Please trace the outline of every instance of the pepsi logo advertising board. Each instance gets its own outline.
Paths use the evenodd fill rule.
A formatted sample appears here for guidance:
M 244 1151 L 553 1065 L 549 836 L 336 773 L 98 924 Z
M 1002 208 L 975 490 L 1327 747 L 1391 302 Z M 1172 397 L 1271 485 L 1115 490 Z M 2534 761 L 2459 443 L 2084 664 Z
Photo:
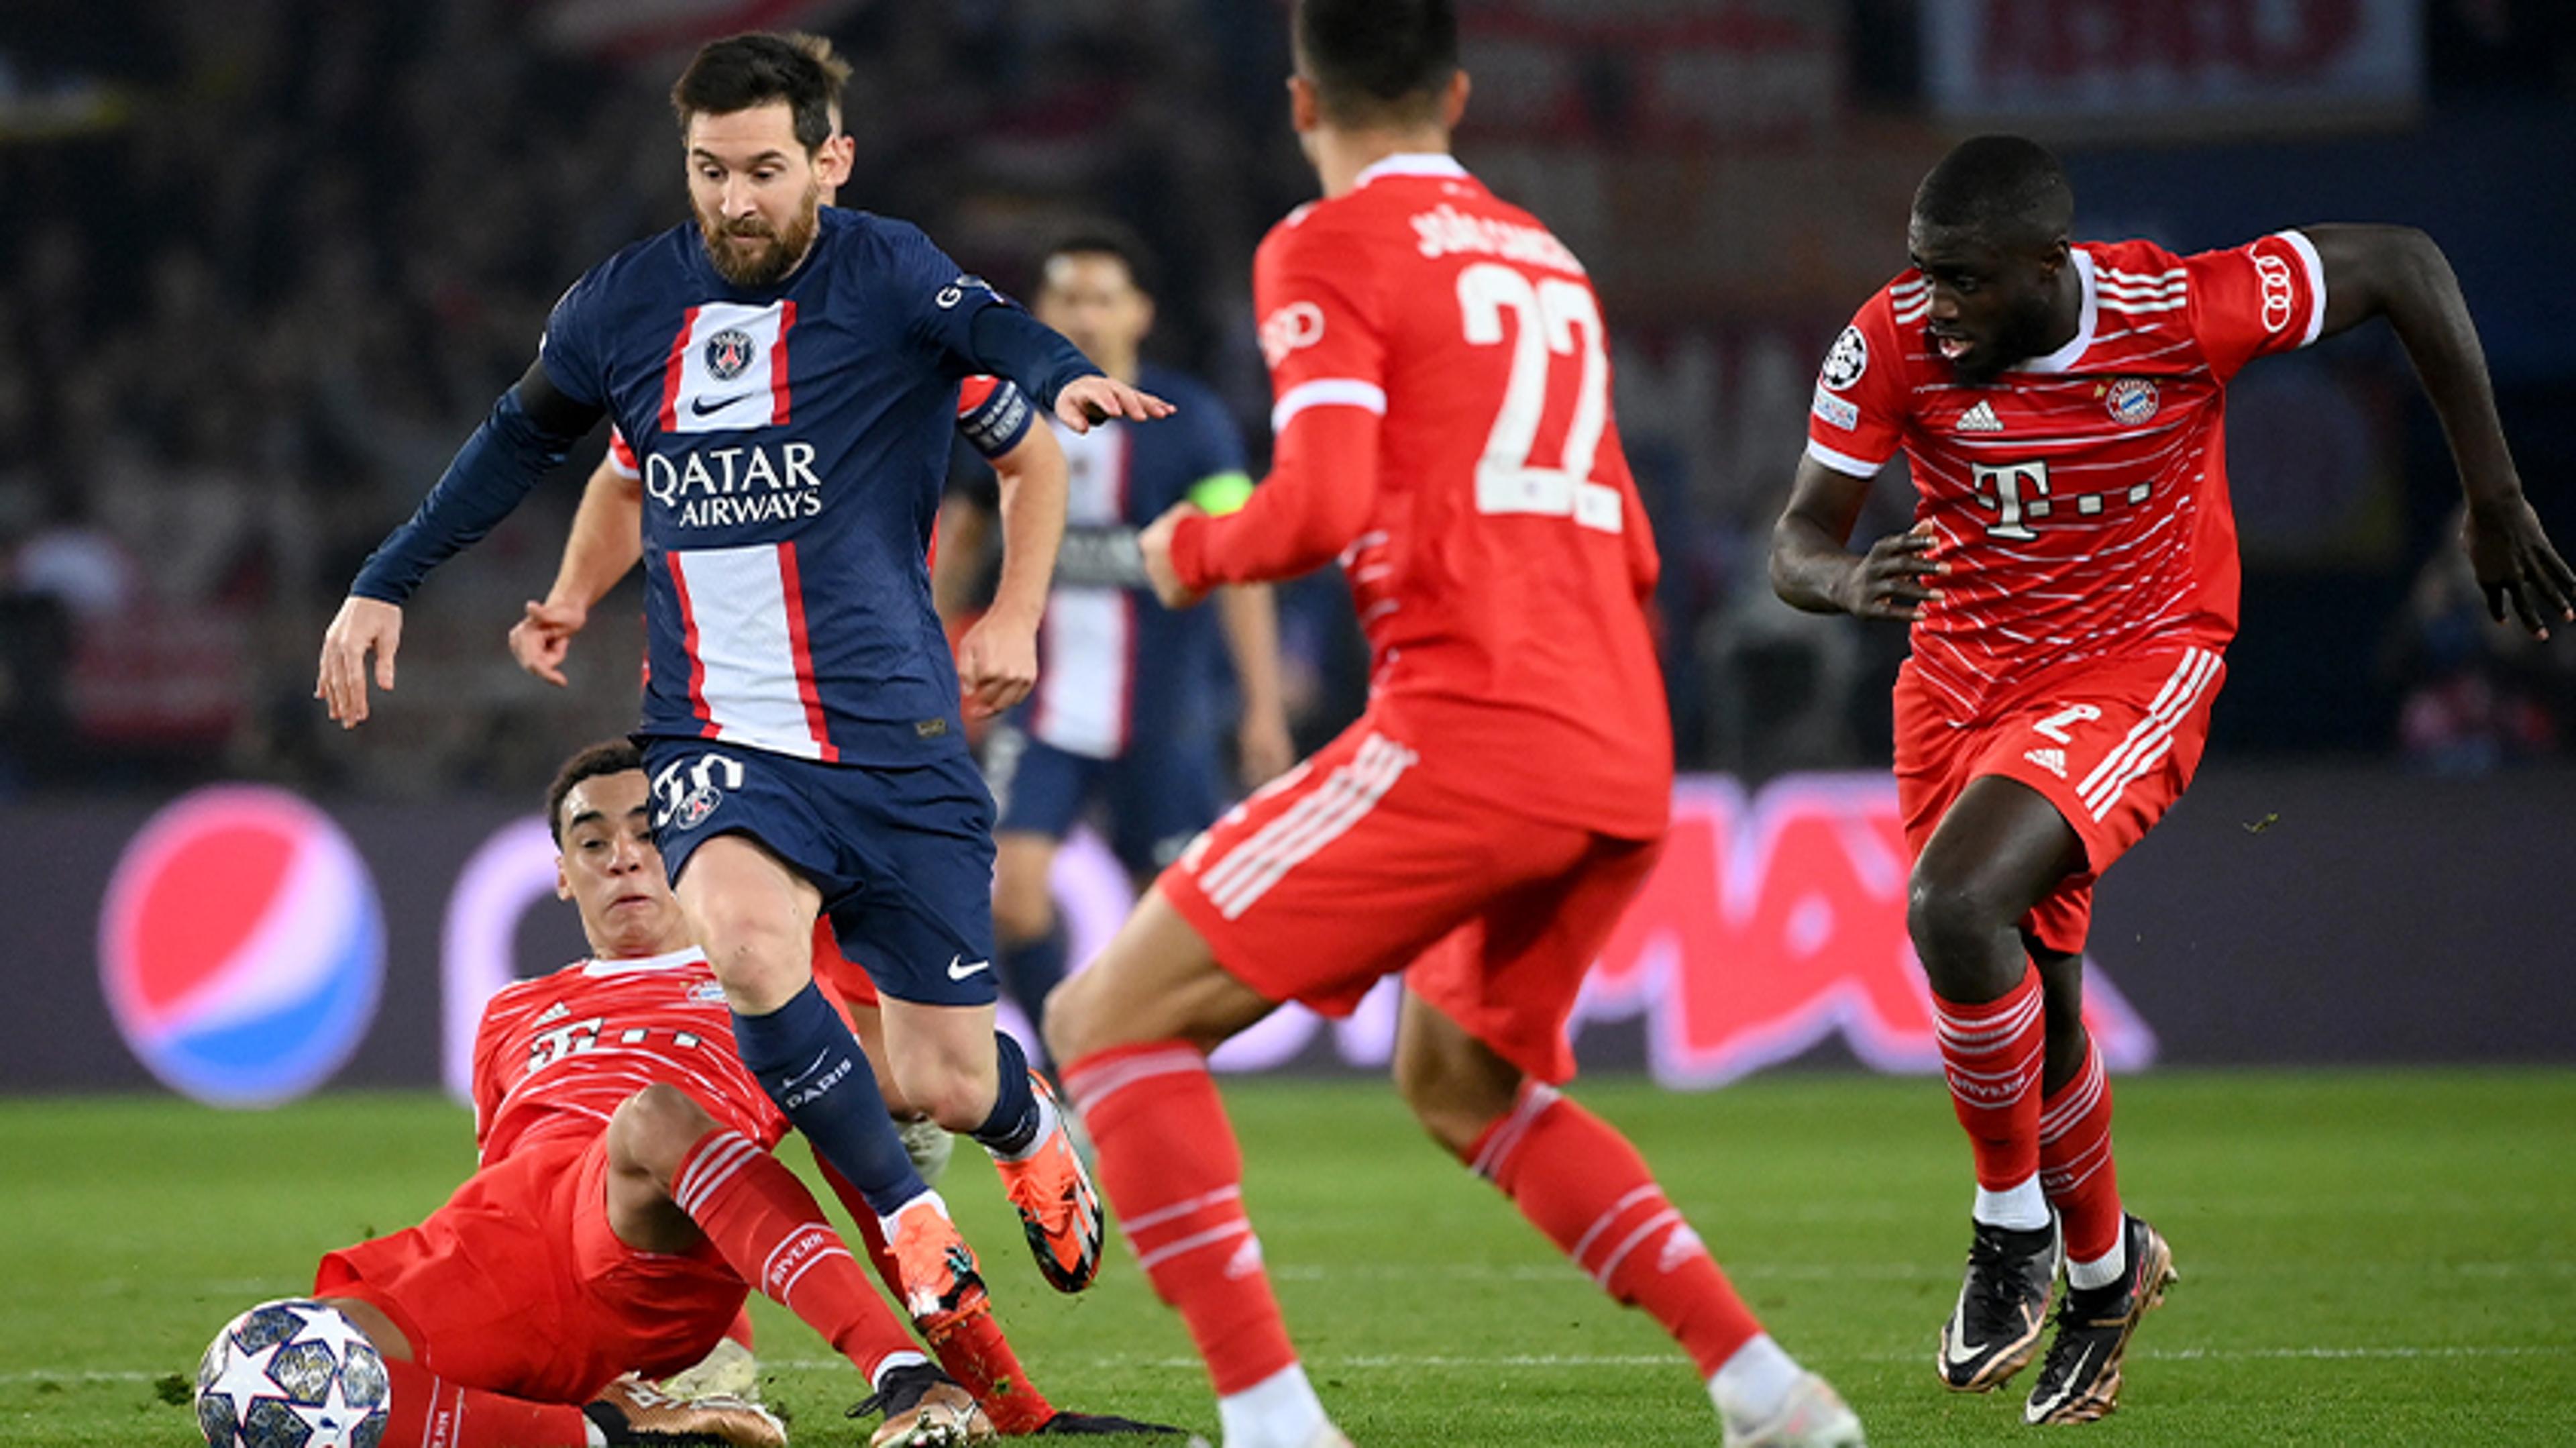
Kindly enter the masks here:
M 374 1018 L 384 968 L 386 934 L 375 886 L 356 848 L 329 816 L 292 794 L 263 786 L 218 786 L 186 795 L 155 815 L 126 848 L 107 887 L 99 928 L 99 976 L 116 1025 L 138 1060 L 171 1089 L 218 1106 L 262 1106 L 299 1096 L 330 1078 L 358 1047 Z

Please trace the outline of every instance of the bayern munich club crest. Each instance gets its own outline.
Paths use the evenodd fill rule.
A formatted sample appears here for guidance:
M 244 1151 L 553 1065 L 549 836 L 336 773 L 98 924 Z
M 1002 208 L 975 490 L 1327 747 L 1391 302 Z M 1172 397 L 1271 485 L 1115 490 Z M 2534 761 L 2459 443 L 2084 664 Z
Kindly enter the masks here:
M 2106 402 L 2109 415 L 2123 425 L 2134 426 L 2144 424 L 2156 416 L 2160 408 L 2159 388 L 2153 380 L 2142 378 L 2121 378 L 2108 387 Z
M 730 381 L 740 376 L 751 364 L 755 350 L 754 340 L 748 333 L 738 328 L 726 328 L 709 337 L 704 347 L 704 357 L 710 376 L 717 381 Z
M 372 1024 L 382 980 L 386 936 L 376 889 L 354 846 L 330 818 L 294 794 L 264 787 L 216 786 L 186 795 L 149 820 L 126 847 L 105 893 L 99 936 L 101 985 L 119 1031 L 140 1062 L 170 1088 L 212 1105 L 271 1106 L 320 1086 L 346 1062 Z

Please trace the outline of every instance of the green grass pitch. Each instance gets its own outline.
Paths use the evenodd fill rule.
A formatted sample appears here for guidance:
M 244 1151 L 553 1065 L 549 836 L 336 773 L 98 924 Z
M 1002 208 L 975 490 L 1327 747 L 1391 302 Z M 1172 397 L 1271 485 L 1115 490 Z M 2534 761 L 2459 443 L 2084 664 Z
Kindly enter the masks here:
M 2120 1083 L 2118 1134 L 2128 1197 L 2172 1239 L 2184 1280 L 2136 1341 L 2121 1411 L 2083 1434 L 2104 1444 L 2576 1443 L 2576 1072 L 2157 1073 Z M 466 1114 L 434 1097 L 346 1095 L 263 1114 L 224 1114 L 158 1099 L 0 1101 L 0 1441 L 18 1448 L 184 1448 L 198 1441 L 188 1411 L 161 1401 L 155 1379 L 188 1371 L 217 1324 L 251 1300 L 301 1291 L 321 1250 L 417 1219 L 472 1163 Z M 1713 1445 L 1717 1429 L 1697 1380 L 1649 1320 L 1608 1304 L 1493 1193 L 1423 1143 L 1383 1085 L 1238 1082 L 1226 1091 L 1251 1159 L 1247 1191 L 1292 1329 L 1331 1408 L 1362 1445 Z M 1779 1339 L 1843 1388 L 1879 1445 L 1998 1443 L 2020 1438 L 2019 1392 L 1959 1399 L 1936 1387 L 1929 1360 L 1966 1242 L 1967 1155 L 1936 1082 L 1788 1074 L 1705 1095 L 1667 1095 L 1630 1081 L 1585 1082 L 1576 1094 L 1628 1130 Z M 1062 1404 L 1167 1418 L 1212 1433 L 1214 1409 L 1177 1321 L 1158 1306 L 1120 1247 L 1091 1294 L 1060 1299 L 1037 1280 L 985 1166 L 964 1150 L 946 1184 L 1033 1377 Z M 756 1298 L 770 1399 L 791 1414 L 798 1443 L 851 1444 L 865 1437 L 840 1411 L 864 1389 L 801 1325 Z

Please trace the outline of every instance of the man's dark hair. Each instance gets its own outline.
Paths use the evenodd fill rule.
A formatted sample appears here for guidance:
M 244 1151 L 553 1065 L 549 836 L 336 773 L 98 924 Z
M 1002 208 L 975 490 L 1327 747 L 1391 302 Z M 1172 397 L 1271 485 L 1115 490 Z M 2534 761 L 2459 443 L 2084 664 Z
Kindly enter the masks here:
M 1297 0 L 1293 34 L 1301 69 L 1316 88 L 1319 104 L 1328 119 L 1343 126 L 1412 125 L 1434 116 L 1442 90 L 1459 67 L 1458 28 L 1452 0 Z
M 2010 247 L 2043 246 L 2068 236 L 2073 222 L 2073 191 L 2057 158 L 2040 144 L 2019 136 L 1987 135 L 1964 141 L 1943 158 L 1922 181 L 1913 200 L 1913 214 L 1919 221 L 1936 228 L 1966 230 L 1996 244 Z
M 1102 221 L 1087 221 L 1054 237 L 1038 260 L 1038 285 L 1043 285 L 1046 270 L 1060 257 L 1107 256 L 1122 264 L 1135 287 L 1150 298 L 1157 294 L 1158 282 L 1150 256 L 1140 238 L 1121 225 Z
M 565 825 L 561 817 L 564 802 L 571 791 L 586 780 L 611 774 L 643 770 L 644 764 L 639 748 L 627 739 L 615 739 L 594 744 L 578 752 L 563 764 L 549 786 L 546 797 L 546 818 L 550 833 L 559 848 L 562 844 Z
M 701 48 L 671 91 L 671 103 L 684 133 L 694 116 L 731 114 L 782 101 L 791 109 L 795 137 L 810 155 L 832 136 L 832 112 L 848 69 L 826 53 L 818 57 L 811 37 L 749 32 L 712 42 Z

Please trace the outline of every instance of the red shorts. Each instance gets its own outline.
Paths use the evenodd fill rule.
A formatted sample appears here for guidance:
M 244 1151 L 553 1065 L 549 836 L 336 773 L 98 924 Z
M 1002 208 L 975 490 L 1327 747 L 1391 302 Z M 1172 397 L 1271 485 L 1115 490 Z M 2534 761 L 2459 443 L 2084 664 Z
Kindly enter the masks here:
M 1232 975 L 1269 1000 L 1298 1002 L 1329 1015 L 1347 1015 L 1382 976 L 1405 970 L 1406 987 L 1531 1076 L 1554 1084 L 1572 1076 L 1575 1062 L 1564 1028 L 1591 963 L 1661 853 L 1661 841 L 1625 839 L 1531 818 L 1494 803 L 1471 779 L 1451 779 L 1431 754 L 1392 736 L 1373 714 L 1208 828 L 1159 879 L 1159 887 Z
M 2205 748 L 2211 708 L 2225 673 L 2224 662 L 2214 650 L 2186 647 L 2097 662 L 2065 670 L 2028 694 L 2028 701 L 1990 720 L 1964 726 L 1950 724 L 1909 665 L 1901 671 L 1895 694 L 1896 776 L 1909 851 L 1917 858 L 1944 816 L 1972 780 L 1991 775 L 2014 779 L 2045 796 L 2082 839 L 2087 866 L 2042 900 L 2025 919 L 2025 928 L 2051 951 L 2078 953 L 2085 945 L 2096 878 L 2149 831 L 2187 788 Z
M 812 946 L 812 971 L 827 995 L 836 998 L 845 1010 L 881 1008 L 881 1001 L 873 981 L 864 966 L 843 953 L 829 916 L 818 916 L 815 922 Z
M 639 1252 L 614 1236 L 605 1207 L 606 1136 L 542 1136 L 476 1174 L 421 1225 L 326 1255 L 316 1271 L 315 1296 L 356 1298 L 382 1309 L 409 1339 L 416 1362 L 458 1384 L 540 1402 L 583 1403 L 623 1372 L 663 1377 L 699 1362 L 725 1333 L 744 1303 L 748 1289 L 708 1243 L 679 1256 Z

